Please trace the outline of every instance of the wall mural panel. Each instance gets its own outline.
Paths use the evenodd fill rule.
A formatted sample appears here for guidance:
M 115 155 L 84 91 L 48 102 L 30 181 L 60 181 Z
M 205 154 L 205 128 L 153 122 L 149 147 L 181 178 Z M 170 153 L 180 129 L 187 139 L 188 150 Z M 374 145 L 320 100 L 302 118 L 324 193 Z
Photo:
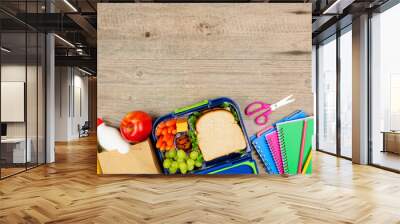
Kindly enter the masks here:
M 311 4 L 141 4 L 98 4 L 98 139 L 99 143 L 98 158 L 98 174 L 256 174 L 260 173 L 283 174 L 311 173 L 311 150 L 313 130 L 313 101 L 311 73 Z M 268 106 L 286 98 L 282 107 L 277 108 Z

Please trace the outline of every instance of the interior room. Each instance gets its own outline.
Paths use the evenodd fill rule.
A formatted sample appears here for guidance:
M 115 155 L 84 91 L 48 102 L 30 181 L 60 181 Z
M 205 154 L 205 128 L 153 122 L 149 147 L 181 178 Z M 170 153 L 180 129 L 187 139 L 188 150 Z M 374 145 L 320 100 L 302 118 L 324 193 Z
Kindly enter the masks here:
M 398 54 L 400 50 L 400 2 L 396 0 L 245 0 L 237 1 L 213 0 L 207 1 L 139 0 L 1 0 L 0 5 L 0 117 L 1 133 L 0 156 L 0 223 L 245 223 L 400 223 L 400 217 L 400 111 L 400 66 Z M 246 127 L 244 137 L 255 167 L 250 175 L 198 175 L 193 171 L 173 175 L 156 153 L 150 161 L 157 165 L 156 175 L 126 173 L 110 176 L 102 166 L 101 152 L 117 155 L 114 164 L 128 164 L 140 170 L 144 159 L 118 160 L 123 152 L 116 148 L 106 149 L 99 138 L 111 136 L 109 142 L 132 148 L 146 142 L 151 149 L 158 149 L 181 169 L 181 162 L 190 160 L 191 153 L 185 152 L 185 159 L 167 153 L 167 140 L 158 142 L 152 138 L 180 132 L 177 128 L 189 130 L 196 121 L 174 119 L 176 129 L 168 127 L 158 133 L 155 127 L 161 114 L 178 114 L 206 105 L 201 103 L 182 108 L 178 100 L 195 98 L 204 94 L 210 99 L 232 94 L 238 102 L 238 112 L 232 114 L 234 121 Z M 252 141 L 267 130 L 277 129 L 278 119 L 297 108 L 304 109 L 312 120 L 309 158 L 298 158 L 310 164 L 312 173 L 300 165 L 294 176 L 278 169 L 274 174 Z M 288 91 L 296 97 L 295 103 L 273 112 L 264 125 L 258 126 L 246 111 L 247 102 L 276 99 Z M 122 125 L 130 110 L 138 110 L 139 105 L 152 116 L 150 133 L 145 141 L 128 141 Z M 250 14 L 248 4 L 273 5 L 279 10 L 263 8 Z M 304 121 L 298 148 L 304 149 L 307 125 Z M 196 155 L 191 168 L 201 170 L 206 162 L 195 165 L 201 155 Z M 112 5 L 118 5 L 126 10 L 113 10 Z M 167 95 L 168 91 L 183 94 L 176 96 Z M 151 15 L 158 6 L 165 9 Z M 223 6 L 227 7 L 224 13 L 217 13 Z M 195 89 L 194 93 L 184 93 L 188 89 Z M 176 147 L 177 138 L 170 141 Z M 242 94 L 245 85 L 247 94 Z
M 1 33 L 2 50 L 1 55 L 1 118 L 1 178 L 13 175 L 38 166 L 45 162 L 45 78 L 44 70 L 45 62 L 44 52 L 45 40 L 44 35 L 29 29 L 23 29 L 15 32 Z
M 398 39 L 400 34 L 391 29 L 395 21 L 400 19 L 400 6 L 398 5 L 380 14 L 373 14 L 371 21 L 372 37 L 371 42 L 372 59 L 371 77 L 372 81 L 371 90 L 371 126 L 372 154 L 371 163 L 397 170 L 400 169 L 399 139 L 400 119 L 400 105 L 397 97 L 400 92 L 400 67 L 396 60 L 394 55 L 398 52 L 399 46 L 395 43 Z

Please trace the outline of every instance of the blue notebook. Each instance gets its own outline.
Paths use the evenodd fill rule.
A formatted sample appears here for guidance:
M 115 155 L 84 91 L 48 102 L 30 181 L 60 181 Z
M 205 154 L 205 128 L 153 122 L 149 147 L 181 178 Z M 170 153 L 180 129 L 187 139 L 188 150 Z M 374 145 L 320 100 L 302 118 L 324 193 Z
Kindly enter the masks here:
M 266 139 L 266 135 L 274 131 L 274 129 L 272 128 L 259 135 L 261 136 L 254 135 L 250 137 L 250 141 L 256 150 L 265 166 L 266 173 L 273 174 L 279 175 L 279 171 L 276 164 Z M 291 114 L 281 119 L 273 124 L 274 127 L 277 123 L 304 118 L 308 116 L 308 114 L 301 110 L 297 110 Z
M 250 139 L 253 145 L 260 157 L 265 166 L 265 169 L 267 173 L 272 174 L 279 174 L 279 172 L 276 165 L 272 154 L 268 144 L 265 136 L 273 131 L 272 127 L 271 129 L 270 129 L 266 131 L 258 137 L 254 134 Z

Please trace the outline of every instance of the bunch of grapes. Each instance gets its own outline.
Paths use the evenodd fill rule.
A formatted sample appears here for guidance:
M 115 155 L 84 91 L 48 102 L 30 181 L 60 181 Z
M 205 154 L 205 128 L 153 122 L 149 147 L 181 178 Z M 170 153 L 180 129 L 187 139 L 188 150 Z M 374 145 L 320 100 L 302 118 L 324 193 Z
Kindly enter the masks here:
M 203 161 L 203 157 L 199 151 L 191 151 L 189 155 L 183 150 L 178 150 L 174 149 L 165 153 L 165 159 L 163 162 L 163 167 L 167 169 L 169 169 L 168 170 L 170 174 L 174 174 L 180 171 L 180 173 L 185 174 L 189 171 L 192 171 L 195 167 L 199 168 L 202 167 Z

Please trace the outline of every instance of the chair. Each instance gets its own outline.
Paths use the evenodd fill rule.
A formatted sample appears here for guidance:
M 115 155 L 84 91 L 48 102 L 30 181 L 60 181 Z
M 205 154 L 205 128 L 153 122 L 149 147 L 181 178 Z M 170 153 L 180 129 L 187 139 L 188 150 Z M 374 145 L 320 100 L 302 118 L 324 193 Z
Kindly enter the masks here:
M 88 137 L 89 135 L 90 125 L 89 121 L 85 121 L 84 125 L 81 126 L 81 128 L 79 124 L 78 126 L 79 138 L 84 137 Z

